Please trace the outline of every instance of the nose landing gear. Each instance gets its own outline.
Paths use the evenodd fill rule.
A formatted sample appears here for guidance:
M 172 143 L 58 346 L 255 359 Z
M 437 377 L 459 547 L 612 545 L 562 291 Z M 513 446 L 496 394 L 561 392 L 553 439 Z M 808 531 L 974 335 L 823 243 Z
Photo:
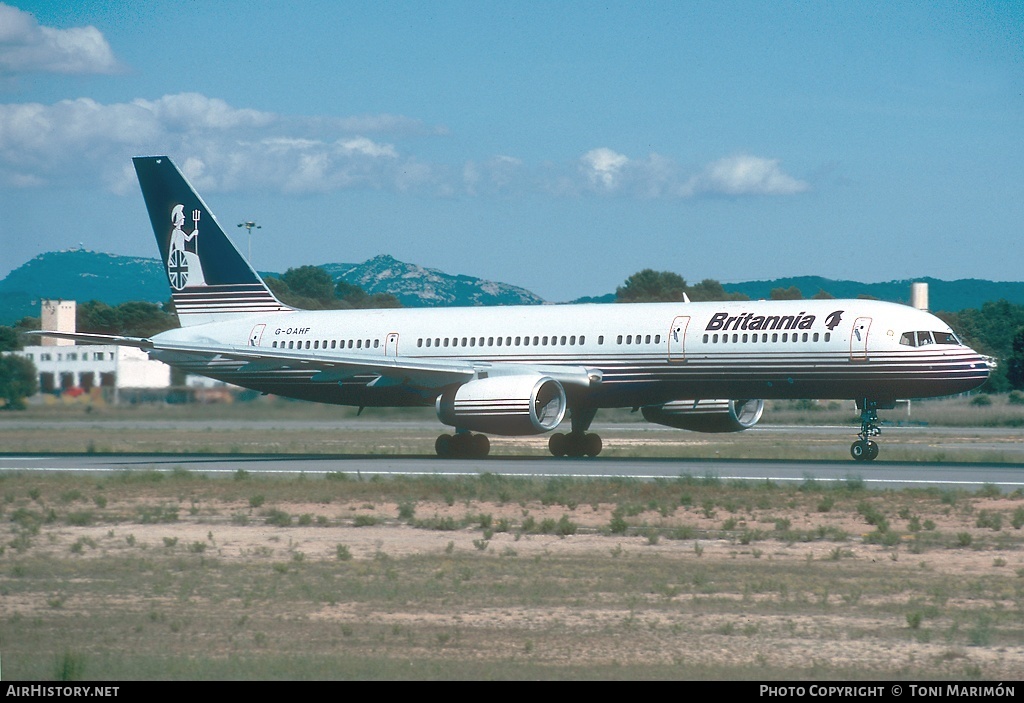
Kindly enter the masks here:
M 879 436 L 881 432 L 878 422 L 877 410 L 879 405 L 877 401 L 864 399 L 858 403 L 861 410 L 861 432 L 857 435 L 859 439 L 852 444 L 850 450 L 852 458 L 857 461 L 872 461 L 879 455 L 879 445 L 870 438 Z

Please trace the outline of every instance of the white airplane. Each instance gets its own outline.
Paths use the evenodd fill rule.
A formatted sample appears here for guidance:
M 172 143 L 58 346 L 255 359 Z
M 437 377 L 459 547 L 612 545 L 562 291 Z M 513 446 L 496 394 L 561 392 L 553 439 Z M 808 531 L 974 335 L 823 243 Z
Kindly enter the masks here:
M 439 436 L 434 447 L 441 457 L 481 457 L 490 451 L 486 434 L 531 435 L 554 431 L 569 412 L 572 431 L 550 435 L 549 449 L 556 456 L 596 456 L 602 449 L 601 437 L 588 431 L 599 408 L 638 408 L 649 422 L 706 433 L 748 430 L 761 418 L 765 399 L 854 399 L 861 412 L 861 430 L 851 448 L 852 458 L 866 462 L 877 457 L 878 409 L 893 408 L 897 399 L 946 396 L 978 388 L 990 374 L 986 362 L 937 317 L 904 305 L 865 300 L 831 300 L 565 305 L 465 308 L 303 311 L 281 303 L 239 253 L 196 192 L 166 156 L 133 159 L 167 274 L 181 327 L 146 338 L 47 332 L 41 334 L 90 343 L 129 345 L 184 371 L 287 397 L 360 407 L 433 406 L 440 421 L 456 430 Z

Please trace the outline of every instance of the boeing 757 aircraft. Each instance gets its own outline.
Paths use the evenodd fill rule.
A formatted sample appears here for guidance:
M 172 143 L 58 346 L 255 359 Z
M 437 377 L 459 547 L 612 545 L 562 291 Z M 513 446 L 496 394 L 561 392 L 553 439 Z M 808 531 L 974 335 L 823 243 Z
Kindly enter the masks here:
M 360 407 L 433 406 L 440 421 L 455 430 L 436 439 L 436 454 L 445 457 L 481 457 L 490 451 L 486 434 L 529 435 L 551 432 L 569 415 L 571 431 L 551 434 L 548 447 L 554 456 L 596 456 L 602 449 L 601 437 L 588 431 L 599 408 L 638 408 L 649 422 L 707 433 L 745 430 L 759 422 L 765 399 L 854 399 L 861 412 L 861 429 L 850 450 L 854 459 L 867 462 L 878 456 L 878 409 L 892 408 L 897 399 L 945 396 L 975 389 L 989 377 L 987 363 L 936 316 L 907 306 L 869 300 L 836 300 L 564 305 L 476 308 L 303 311 L 281 303 L 233 245 L 200 197 L 166 156 L 133 159 L 167 275 L 181 327 L 146 338 L 47 332 L 84 343 L 121 344 L 145 349 L 151 357 L 183 370 L 280 396 Z

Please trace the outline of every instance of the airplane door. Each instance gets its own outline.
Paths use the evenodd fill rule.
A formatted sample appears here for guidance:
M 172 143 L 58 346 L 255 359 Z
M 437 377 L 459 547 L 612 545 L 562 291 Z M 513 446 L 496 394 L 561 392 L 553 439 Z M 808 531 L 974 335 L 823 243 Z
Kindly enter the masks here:
M 868 334 L 872 319 L 869 317 L 858 317 L 854 322 L 850 340 L 850 357 L 851 361 L 868 361 Z
M 389 333 L 386 338 L 385 351 L 385 356 L 397 356 L 397 352 L 399 335 L 398 333 Z
M 254 326 L 250 333 L 249 342 L 249 346 L 259 346 L 266 326 L 265 324 L 259 324 Z
M 690 320 L 690 316 L 677 316 L 674 319 L 668 335 L 668 355 L 669 361 L 685 361 L 685 334 Z

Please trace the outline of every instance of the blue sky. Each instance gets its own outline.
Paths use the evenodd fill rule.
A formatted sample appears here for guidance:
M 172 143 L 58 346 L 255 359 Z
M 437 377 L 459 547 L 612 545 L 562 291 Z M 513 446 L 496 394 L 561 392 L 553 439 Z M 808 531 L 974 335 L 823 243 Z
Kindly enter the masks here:
M 315 2 L 27 2 L 0 4 L 0 277 L 42 251 L 75 247 L 153 257 L 157 251 L 129 161 L 134 154 L 168 154 L 186 172 L 227 230 L 245 219 L 259 222 L 252 255 L 258 269 L 279 270 L 308 263 L 359 262 L 382 253 L 429 267 L 518 284 L 554 301 L 609 292 L 640 268 L 671 270 L 694 282 L 710 277 L 726 282 L 805 274 L 868 281 L 921 277 L 1022 280 L 1024 217 L 1024 4 L 1017 2 Z

